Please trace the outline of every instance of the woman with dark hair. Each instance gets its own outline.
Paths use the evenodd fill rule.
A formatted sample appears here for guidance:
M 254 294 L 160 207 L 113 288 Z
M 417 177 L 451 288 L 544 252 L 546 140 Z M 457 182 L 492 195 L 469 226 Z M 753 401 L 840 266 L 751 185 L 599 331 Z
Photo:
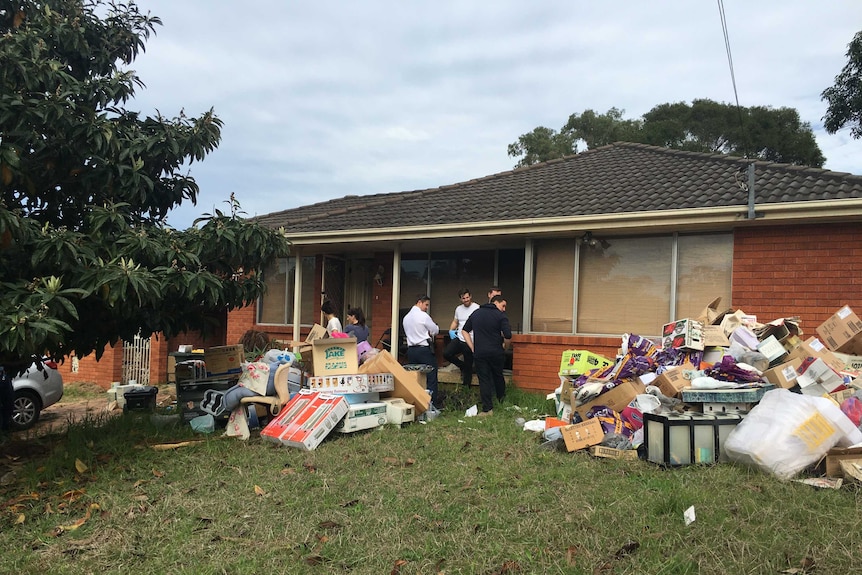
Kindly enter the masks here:
M 348 310 L 347 315 L 347 325 L 344 332 L 357 339 L 357 343 L 368 340 L 369 334 L 369 329 L 366 325 L 366 321 L 363 311 L 360 307 L 353 307 Z
M 324 319 L 326 322 L 326 328 L 330 335 L 337 332 L 342 332 L 342 325 L 336 314 L 336 310 L 334 304 L 329 300 L 325 300 L 321 306 L 321 310 L 324 315 Z

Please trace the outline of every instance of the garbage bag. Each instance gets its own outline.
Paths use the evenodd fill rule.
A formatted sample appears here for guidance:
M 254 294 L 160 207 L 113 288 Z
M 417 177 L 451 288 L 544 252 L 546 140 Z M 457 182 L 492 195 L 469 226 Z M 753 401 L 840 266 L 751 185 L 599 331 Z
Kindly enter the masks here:
M 215 428 L 215 422 L 214 417 L 210 414 L 198 416 L 190 420 L 190 425 L 194 431 L 202 433 L 212 433 Z
M 836 445 L 846 447 L 862 441 L 862 434 L 834 402 L 826 398 L 796 394 L 784 389 L 774 389 L 765 393 L 763 398 L 728 436 L 724 448 L 729 460 L 754 467 L 784 480 L 790 479 L 802 470 L 822 458 L 830 448 Z

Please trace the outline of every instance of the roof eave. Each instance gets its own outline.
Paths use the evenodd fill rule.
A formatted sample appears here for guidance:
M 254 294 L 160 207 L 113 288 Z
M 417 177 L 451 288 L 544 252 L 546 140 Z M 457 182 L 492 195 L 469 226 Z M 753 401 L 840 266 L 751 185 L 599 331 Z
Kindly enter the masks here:
M 432 226 L 410 226 L 390 228 L 369 228 L 305 233 L 287 238 L 296 246 L 446 238 L 458 237 L 511 236 L 544 236 L 588 230 L 595 232 L 631 234 L 666 231 L 704 231 L 727 230 L 750 224 L 775 225 L 804 222 L 817 223 L 836 221 L 862 221 L 862 199 L 832 200 L 761 204 L 755 206 L 755 220 L 748 218 L 748 206 L 737 205 L 733 206 L 591 215 L 568 216 L 555 218 L 529 219 L 447 224 Z

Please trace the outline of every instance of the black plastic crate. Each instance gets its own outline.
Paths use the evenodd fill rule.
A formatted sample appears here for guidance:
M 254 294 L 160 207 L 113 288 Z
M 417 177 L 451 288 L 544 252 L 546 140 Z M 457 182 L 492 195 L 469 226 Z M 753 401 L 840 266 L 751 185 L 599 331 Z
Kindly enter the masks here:
M 154 386 L 150 386 L 128 391 L 124 394 L 125 402 L 124 411 L 151 411 L 155 410 L 156 404 L 156 397 L 158 393 L 158 388 Z

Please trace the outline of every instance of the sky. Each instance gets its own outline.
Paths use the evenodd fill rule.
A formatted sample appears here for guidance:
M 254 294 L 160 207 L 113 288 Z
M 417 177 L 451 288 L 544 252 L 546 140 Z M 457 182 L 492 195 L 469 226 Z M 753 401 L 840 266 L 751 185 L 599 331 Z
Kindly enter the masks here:
M 188 169 L 201 188 L 196 206 L 188 202 L 170 213 L 167 223 L 183 230 L 204 213 L 230 210 L 228 199 L 234 193 L 246 218 L 351 195 L 399 192 L 448 185 L 513 169 L 517 159 L 507 156 L 507 146 L 540 125 L 559 130 L 571 115 L 591 108 L 600 114 L 613 107 L 624 110 L 624 118 L 638 118 L 658 104 L 705 98 L 733 104 L 736 100 L 717 0 L 602 1 L 562 0 L 524 1 L 292 0 L 136 0 L 140 9 L 163 20 L 131 67 L 146 85 L 126 107 L 146 115 L 199 115 L 212 108 L 224 124 L 220 148 Z M 847 129 L 831 136 L 821 127 L 826 105 L 819 96 L 846 64 L 847 45 L 862 27 L 862 3 L 857 0 L 723 0 L 739 105 L 795 108 L 811 126 L 830 170 L 862 174 L 862 140 L 852 140 Z

